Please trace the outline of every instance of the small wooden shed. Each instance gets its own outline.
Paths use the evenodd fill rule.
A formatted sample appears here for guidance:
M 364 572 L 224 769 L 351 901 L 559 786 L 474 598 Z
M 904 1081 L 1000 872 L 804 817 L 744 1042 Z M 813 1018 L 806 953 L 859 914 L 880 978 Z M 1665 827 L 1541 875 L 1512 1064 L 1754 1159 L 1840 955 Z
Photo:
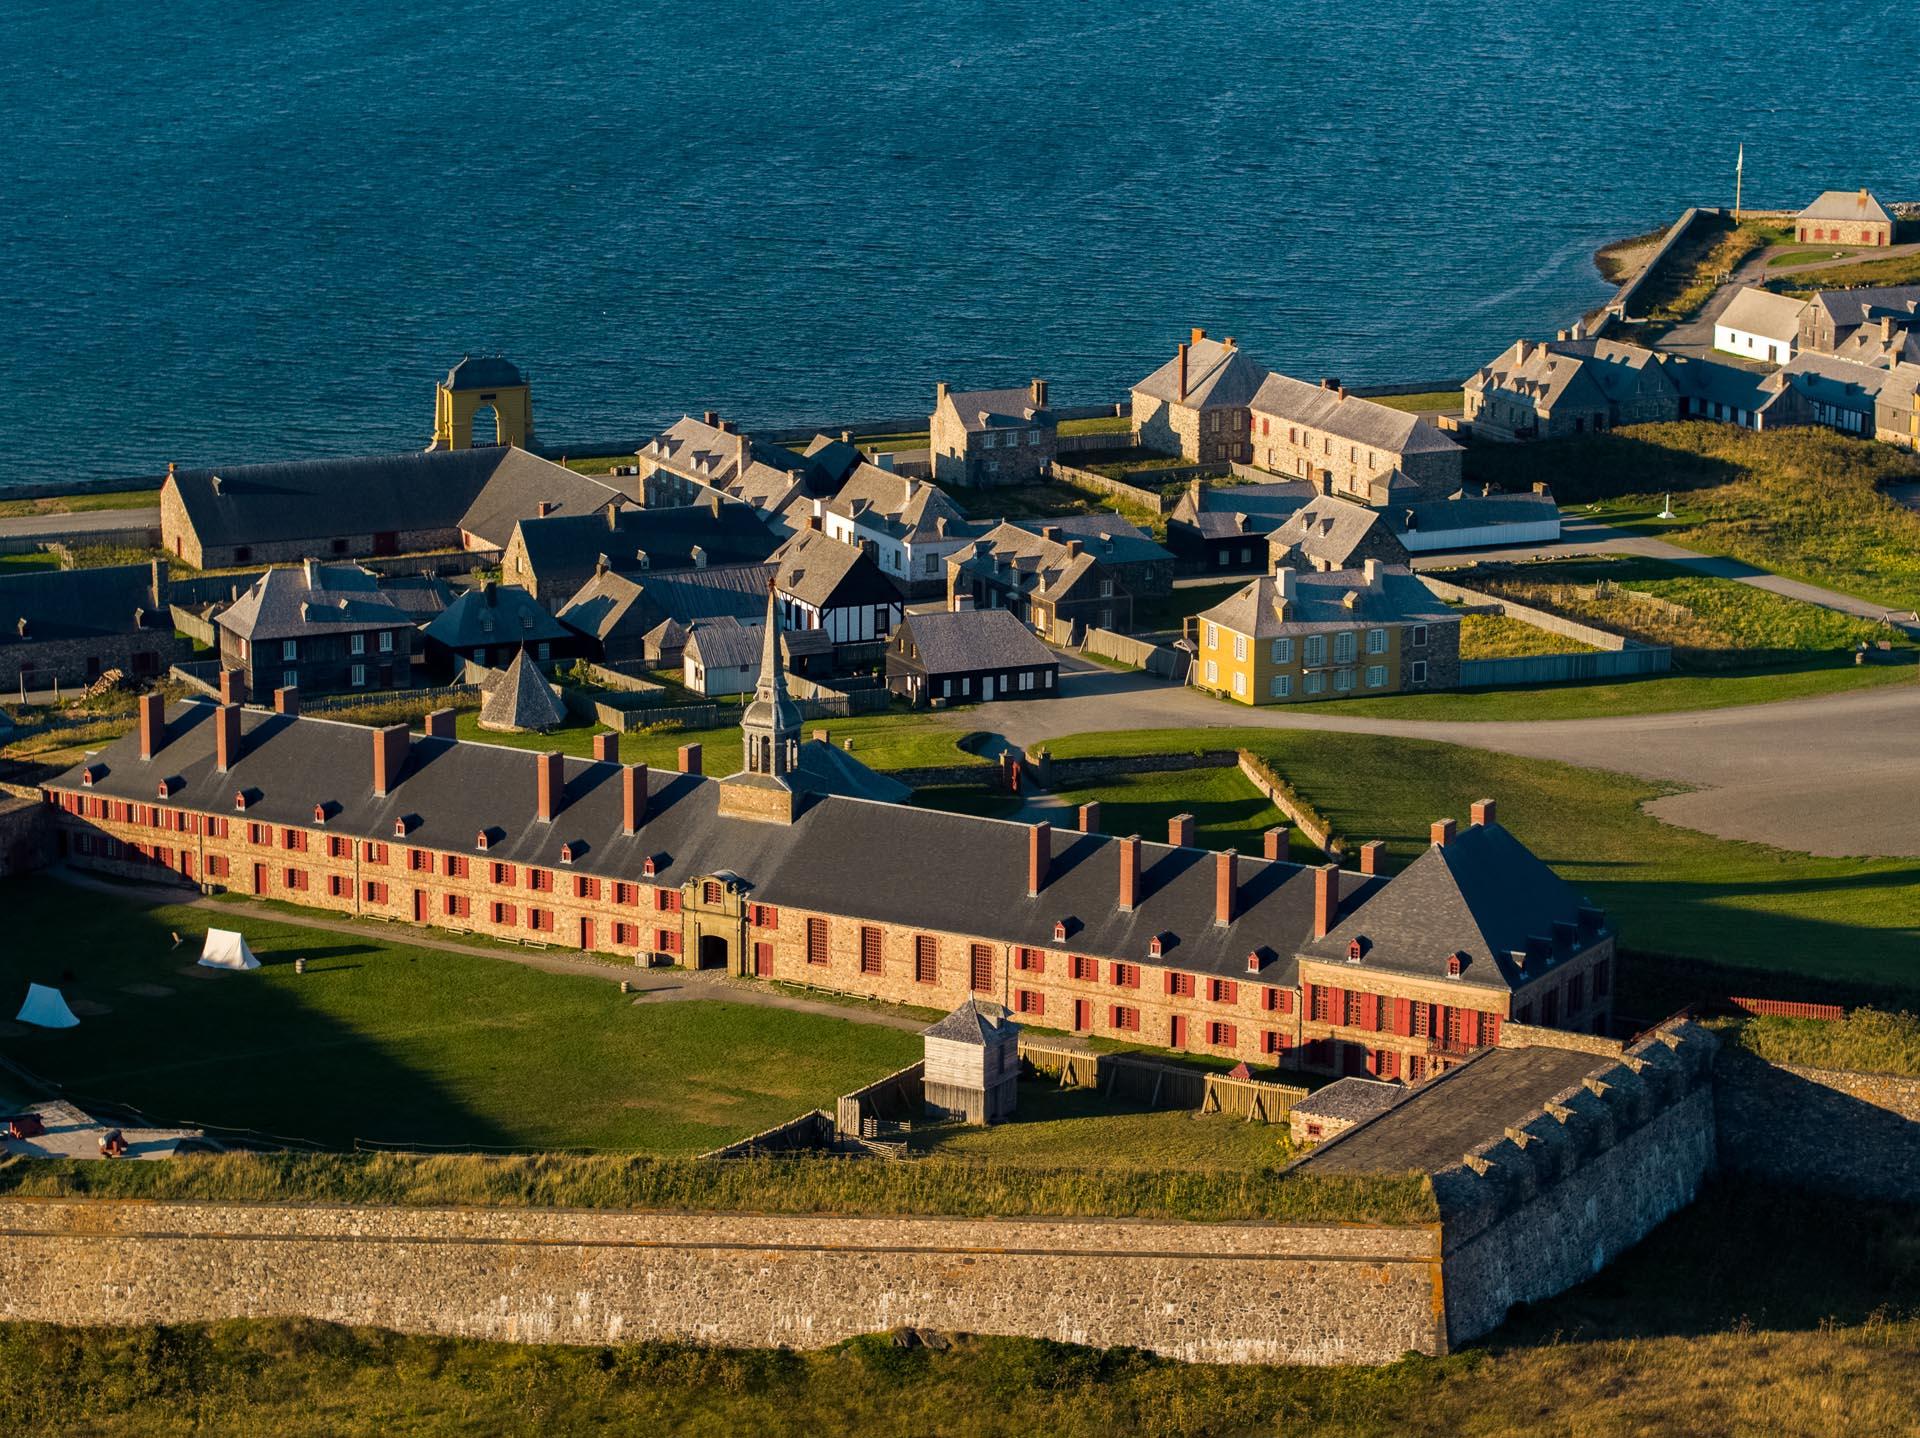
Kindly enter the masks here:
M 1018 1046 L 1020 1028 L 1005 1007 L 986 1000 L 970 999 L 924 1032 L 924 1102 L 928 1112 L 977 1124 L 989 1124 L 1010 1117 L 1016 1109 L 1019 1069 Z

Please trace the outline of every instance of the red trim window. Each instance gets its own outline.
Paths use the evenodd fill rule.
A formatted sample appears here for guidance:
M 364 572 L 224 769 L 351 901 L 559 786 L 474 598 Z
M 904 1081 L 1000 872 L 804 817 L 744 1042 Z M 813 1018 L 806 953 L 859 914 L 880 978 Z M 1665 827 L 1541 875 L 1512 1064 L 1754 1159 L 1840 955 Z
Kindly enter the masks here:
M 309 876 L 306 870 L 287 867 L 284 871 L 284 887 L 291 891 L 302 892 L 308 891 L 309 886 Z
M 343 875 L 329 875 L 327 881 L 327 892 L 330 897 L 338 899 L 350 898 L 349 882 Z
M 1192 997 L 1194 993 L 1194 977 L 1190 974 L 1168 971 L 1166 975 L 1166 992 L 1170 997 Z
M 828 924 L 824 918 L 810 917 L 806 922 L 806 962 L 812 965 L 825 965 L 829 963 Z
M 491 920 L 496 926 L 513 927 L 517 920 L 517 911 L 515 905 L 501 901 L 494 901 L 491 906 Z
M 553 892 L 553 875 L 551 871 L 533 867 L 527 869 L 527 887 L 532 892 Z
M 1037 1016 L 1043 1015 L 1045 1010 L 1045 999 L 1043 994 L 1035 990 L 1019 989 L 1016 993 L 1016 1009 L 1019 1013 Z
M 1362 1024 L 1363 1005 L 1361 992 L 1347 989 L 1344 994 L 1344 1001 L 1341 1021 L 1344 1026 L 1357 1027 Z
M 217 855 L 208 855 L 206 862 L 206 871 L 209 878 L 226 878 L 230 873 L 230 864 L 227 856 Z
M 656 950 L 661 953 L 673 956 L 680 956 L 683 950 L 681 931 L 663 928 L 656 931 Z
M 1230 1004 L 1237 1003 L 1237 981 L 1215 978 L 1209 981 L 1209 998 L 1212 1002 Z
M 446 894 L 445 899 L 445 912 L 449 918 L 470 919 L 471 909 L 470 897 L 463 894 Z
M 411 872 L 431 874 L 434 870 L 434 863 L 432 854 L 425 850 L 409 848 L 407 852 L 407 869 Z
M 862 925 L 860 932 L 860 973 L 870 975 L 879 975 L 882 971 L 883 936 L 880 928 Z
M 443 869 L 446 877 L 464 880 L 470 876 L 470 863 L 466 855 L 449 854 L 444 856 Z
M 659 888 L 655 891 L 655 907 L 658 912 L 669 913 L 678 913 L 682 911 L 682 895 L 677 889 Z
M 638 886 L 624 882 L 616 882 L 613 886 L 613 900 L 616 904 L 626 906 L 635 906 L 638 902 Z
M 1112 1005 L 1110 1012 L 1110 1027 L 1116 1030 L 1126 1032 L 1137 1032 L 1140 1027 L 1140 1014 L 1137 1008 L 1121 1005 Z
M 601 898 L 601 881 L 596 877 L 577 875 L 574 881 L 575 897 L 596 902 Z
M 1070 959 L 1070 975 L 1073 979 L 1087 981 L 1098 981 L 1098 965 L 1096 960 L 1084 955 L 1072 955 Z
M 716 907 L 722 905 L 724 898 L 724 888 L 722 884 L 713 880 L 703 881 L 702 890 L 702 903 L 709 907 Z
M 530 907 L 528 911 L 528 926 L 532 931 L 550 933 L 554 931 L 554 916 L 551 910 Z
M 974 992 L 991 992 L 993 985 L 993 960 L 990 945 L 974 944 L 970 946 L 970 986 Z
M 267 826 L 250 821 L 247 825 L 247 842 L 252 845 L 258 846 L 271 844 L 271 829 Z
M 614 945 L 618 948 L 624 949 L 634 947 L 637 942 L 637 930 L 635 925 L 622 921 L 617 921 L 612 925 Z
M 345 860 L 351 858 L 351 849 L 352 841 L 344 837 L 335 835 L 327 838 L 327 855 L 331 858 Z
M 1237 1038 L 1235 1025 L 1219 1021 L 1209 1021 L 1207 1025 L 1207 1041 L 1209 1045 L 1217 1047 L 1235 1047 Z
M 1411 1036 L 1425 1038 L 1431 1036 L 1431 1005 L 1422 1001 L 1413 1001 L 1411 1005 Z
M 924 934 L 915 936 L 915 980 L 923 984 L 933 984 L 937 982 L 938 972 L 938 942 L 933 936 Z
M 1113 986 L 1129 988 L 1139 988 L 1141 981 L 1141 972 L 1138 965 L 1116 962 L 1111 965 L 1111 982 Z
M 387 883 L 380 881 L 367 881 L 364 886 L 364 902 L 384 906 L 389 902 L 389 889 Z
M 1263 1030 L 1261 1034 L 1261 1053 L 1269 1055 L 1284 1053 L 1289 1046 L 1289 1035 L 1281 1031 Z
M 1291 1013 L 1293 1006 L 1293 991 L 1269 986 L 1263 989 L 1262 1006 L 1264 1010 L 1270 1012 Z
M 497 886 L 511 887 L 516 883 L 517 872 L 514 865 L 500 862 L 492 862 L 489 866 L 490 881 Z
M 1038 949 L 1022 947 L 1016 950 L 1016 968 L 1023 972 L 1038 973 L 1044 972 L 1045 964 L 1044 954 Z
M 308 848 L 308 836 L 304 831 L 293 828 L 285 828 L 282 833 L 283 845 L 284 849 L 291 852 L 306 852 Z
M 362 854 L 363 862 L 371 864 L 386 865 L 388 861 L 388 846 L 383 843 L 377 843 L 370 841 L 362 841 Z
M 778 909 L 772 906 L 755 904 L 750 907 L 750 922 L 752 926 L 772 931 L 778 930 Z

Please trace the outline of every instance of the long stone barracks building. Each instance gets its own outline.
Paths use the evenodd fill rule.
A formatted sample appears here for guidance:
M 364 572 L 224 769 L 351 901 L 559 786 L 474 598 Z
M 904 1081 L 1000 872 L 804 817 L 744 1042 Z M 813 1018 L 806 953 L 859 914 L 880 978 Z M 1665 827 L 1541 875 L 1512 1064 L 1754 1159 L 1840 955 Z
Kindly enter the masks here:
M 806 741 L 775 657 L 743 719 L 745 767 L 726 779 L 705 777 L 694 745 L 671 775 L 617 762 L 616 735 L 603 735 L 592 762 L 452 739 L 450 713 L 429 716 L 426 736 L 299 716 L 294 694 L 281 690 L 275 711 L 144 699 L 137 730 L 44 787 L 67 862 L 122 874 L 177 879 L 311 906 L 651 961 L 662 959 L 939 1009 L 988 995 L 1033 1025 L 1256 1062 L 1418 1080 L 1497 1043 L 1508 1022 L 1594 1031 L 1609 1024 L 1616 939 L 1608 921 L 1498 824 L 1486 800 L 1467 829 L 1435 824 L 1430 847 L 1393 878 L 1380 873 L 1381 845 L 1361 849 L 1359 873 L 1283 862 L 1285 830 L 1270 831 L 1262 858 L 1196 849 L 1190 817 L 1174 819 L 1167 844 L 943 813 L 874 800 L 886 783 L 827 742 Z

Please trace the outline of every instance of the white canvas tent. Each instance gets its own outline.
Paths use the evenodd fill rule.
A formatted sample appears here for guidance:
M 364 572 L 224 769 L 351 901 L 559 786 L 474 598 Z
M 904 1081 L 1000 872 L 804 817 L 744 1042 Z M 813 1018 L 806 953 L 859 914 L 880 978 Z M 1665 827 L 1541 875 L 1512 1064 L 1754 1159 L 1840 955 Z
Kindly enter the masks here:
M 202 966 L 239 970 L 250 970 L 260 968 L 260 962 L 250 949 L 243 935 L 238 932 L 210 927 L 206 933 L 203 953 L 198 962 Z
M 78 1026 L 79 1021 L 67 1004 L 60 990 L 53 987 L 30 983 L 24 1003 L 16 1017 L 19 1022 L 46 1028 L 69 1028 Z

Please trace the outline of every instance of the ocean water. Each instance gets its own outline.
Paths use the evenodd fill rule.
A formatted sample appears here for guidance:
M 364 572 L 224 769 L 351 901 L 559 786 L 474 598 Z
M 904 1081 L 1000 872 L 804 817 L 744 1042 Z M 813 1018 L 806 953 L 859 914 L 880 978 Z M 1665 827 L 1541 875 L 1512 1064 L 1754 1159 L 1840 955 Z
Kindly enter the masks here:
M 1746 142 L 1749 205 L 1800 205 L 1820 188 L 1870 185 L 1885 197 L 1920 198 L 1909 75 L 1920 50 L 1909 12 L 1880 0 L 1583 4 L 1576 0 L 1140 3 L 507 3 L 503 0 L 107 3 L 10 1 L 0 18 L 0 483 L 152 473 L 165 466 L 413 448 L 430 437 L 433 381 L 464 352 L 505 352 L 532 373 L 539 436 L 552 445 L 635 439 L 683 412 L 713 407 L 755 426 L 926 412 L 936 379 L 983 386 L 1048 375 L 1058 404 L 1115 399 L 1197 323 L 1285 371 L 1361 382 L 1458 376 L 1523 332 L 1551 331 L 1606 295 L 1590 255 L 1605 240 L 1669 221 L 1685 204 L 1731 202 L 1735 146 Z

